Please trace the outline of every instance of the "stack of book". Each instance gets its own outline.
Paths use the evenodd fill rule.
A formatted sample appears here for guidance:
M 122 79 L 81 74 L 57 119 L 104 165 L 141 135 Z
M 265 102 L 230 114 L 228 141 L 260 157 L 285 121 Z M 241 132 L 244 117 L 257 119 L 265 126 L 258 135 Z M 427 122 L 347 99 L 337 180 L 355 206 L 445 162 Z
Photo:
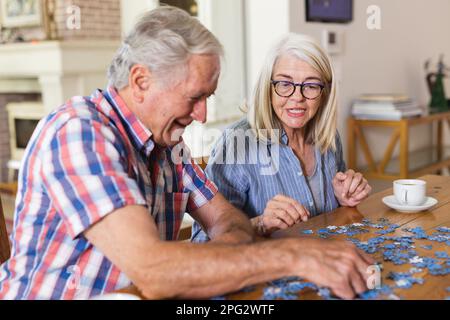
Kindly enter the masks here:
M 354 101 L 352 108 L 352 114 L 354 118 L 372 120 L 370 119 L 381 120 L 399 120 L 403 118 L 423 115 L 423 110 L 418 105 L 407 96 L 402 94 L 364 94 Z

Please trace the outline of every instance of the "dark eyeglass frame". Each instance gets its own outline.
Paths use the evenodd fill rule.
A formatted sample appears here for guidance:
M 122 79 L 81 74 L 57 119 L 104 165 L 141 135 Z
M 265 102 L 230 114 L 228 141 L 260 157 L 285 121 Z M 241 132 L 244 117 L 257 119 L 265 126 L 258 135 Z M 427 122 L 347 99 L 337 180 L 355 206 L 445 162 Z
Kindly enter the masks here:
M 284 80 L 275 80 L 271 79 L 271 83 L 274 87 L 274 90 L 278 96 L 282 97 L 287 98 L 291 97 L 295 92 L 297 86 L 300 87 L 300 91 L 303 97 L 308 100 L 314 100 L 320 97 L 325 87 L 326 86 L 320 83 L 314 82 L 295 83 L 290 81 Z M 308 85 L 316 85 L 320 87 L 320 92 L 317 97 L 311 98 L 306 97 L 304 94 L 304 87 Z M 288 95 L 281 95 L 276 89 L 276 85 L 279 83 L 285 83 L 293 85 L 293 89 L 291 93 Z

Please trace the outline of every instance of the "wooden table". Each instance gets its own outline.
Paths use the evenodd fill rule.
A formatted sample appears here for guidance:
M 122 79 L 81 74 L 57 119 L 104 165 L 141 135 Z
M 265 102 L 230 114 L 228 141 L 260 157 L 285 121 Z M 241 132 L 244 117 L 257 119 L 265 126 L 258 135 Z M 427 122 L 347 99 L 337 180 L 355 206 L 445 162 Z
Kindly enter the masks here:
M 440 226 L 450 226 L 450 177 L 428 175 L 420 178 L 427 181 L 427 195 L 436 198 L 439 202 L 429 210 L 418 213 L 399 213 L 385 206 L 381 200 L 384 196 L 392 194 L 392 188 L 372 195 L 356 208 L 341 207 L 329 213 L 323 214 L 285 230 L 279 231 L 273 234 L 273 238 L 294 237 L 317 237 L 316 231 L 314 235 L 302 235 L 300 230 L 317 230 L 332 225 L 337 226 L 350 224 L 363 221 L 362 219 L 367 218 L 374 222 L 381 218 L 387 218 L 390 222 L 402 226 L 389 236 L 413 235 L 401 229 L 406 228 L 412 228 L 420 226 L 429 234 L 436 228 Z M 427 274 L 427 268 L 422 273 L 414 276 L 423 277 L 424 281 L 423 285 L 415 284 L 409 289 L 395 289 L 393 293 L 402 299 L 443 299 L 450 295 L 445 289 L 450 286 L 450 276 L 435 276 Z M 446 244 L 427 240 L 415 240 L 416 250 L 419 256 L 434 256 L 434 251 L 445 251 L 450 255 L 450 248 Z M 376 260 L 383 263 L 382 282 L 391 285 L 393 281 L 386 278 L 390 271 L 405 272 L 411 268 L 410 264 L 401 265 L 397 266 L 390 262 L 383 261 L 382 253 L 378 252 L 374 256 Z M 226 295 L 227 299 L 260 299 L 265 285 L 261 283 L 253 292 L 243 292 Z M 299 299 L 321 299 L 314 290 L 306 289 L 299 294 Z M 354 236 L 363 242 L 375 236 L 373 228 L 371 232 Z M 137 289 L 133 286 L 120 291 L 139 295 Z M 427 250 L 420 247 L 422 245 L 431 245 L 433 250 Z M 345 236 L 339 235 L 331 238 L 345 238 Z
M 357 168 L 357 141 L 359 143 L 368 167 L 358 169 L 367 177 L 371 178 L 392 180 L 397 179 L 418 177 L 427 174 L 436 172 L 441 169 L 450 167 L 450 148 L 444 146 L 443 126 L 447 121 L 450 127 L 450 111 L 425 116 L 386 121 L 387 120 L 368 120 L 356 119 L 351 116 L 348 120 L 348 168 Z M 412 152 L 409 149 L 409 130 L 412 126 L 437 123 L 436 146 L 431 146 Z M 365 127 L 372 127 L 385 129 L 389 127 L 393 129 L 389 143 L 387 145 L 383 158 L 379 163 L 375 163 L 370 147 L 367 142 L 363 130 Z M 399 155 L 398 159 L 391 159 L 397 142 L 399 142 Z

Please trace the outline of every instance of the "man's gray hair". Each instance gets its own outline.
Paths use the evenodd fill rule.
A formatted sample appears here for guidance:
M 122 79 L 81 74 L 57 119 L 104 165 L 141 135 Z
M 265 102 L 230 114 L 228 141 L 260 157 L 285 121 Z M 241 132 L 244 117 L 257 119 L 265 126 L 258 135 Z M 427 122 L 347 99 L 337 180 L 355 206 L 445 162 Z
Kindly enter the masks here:
M 194 17 L 182 10 L 171 6 L 162 6 L 144 14 L 126 37 L 113 59 L 109 67 L 108 74 L 109 84 L 119 90 L 128 86 L 129 72 L 133 65 L 140 64 L 147 66 L 152 73 L 163 80 L 169 80 L 169 76 L 174 77 L 174 73 L 185 72 L 188 60 L 192 54 L 216 55 L 223 58 L 223 47 L 214 35 Z

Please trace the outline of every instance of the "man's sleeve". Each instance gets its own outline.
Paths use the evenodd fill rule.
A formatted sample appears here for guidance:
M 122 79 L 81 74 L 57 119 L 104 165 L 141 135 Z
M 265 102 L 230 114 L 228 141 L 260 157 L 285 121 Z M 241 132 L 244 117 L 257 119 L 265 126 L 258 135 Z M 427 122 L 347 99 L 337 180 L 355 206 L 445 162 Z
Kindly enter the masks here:
M 217 186 L 210 180 L 206 176 L 206 175 L 199 165 L 197 164 L 191 159 L 190 163 L 184 165 L 183 170 L 183 184 L 186 191 L 190 193 L 188 202 L 187 207 L 187 212 L 193 212 L 207 203 L 215 196 L 218 191 Z
M 40 152 L 42 164 L 40 173 L 45 190 L 48 194 L 54 207 L 65 223 L 72 237 L 75 238 L 106 215 L 122 207 L 129 205 L 145 205 L 146 203 L 135 180 L 130 177 L 126 165 L 127 154 L 123 143 L 111 128 L 97 121 L 85 119 L 71 119 L 57 130 L 49 142 Z

